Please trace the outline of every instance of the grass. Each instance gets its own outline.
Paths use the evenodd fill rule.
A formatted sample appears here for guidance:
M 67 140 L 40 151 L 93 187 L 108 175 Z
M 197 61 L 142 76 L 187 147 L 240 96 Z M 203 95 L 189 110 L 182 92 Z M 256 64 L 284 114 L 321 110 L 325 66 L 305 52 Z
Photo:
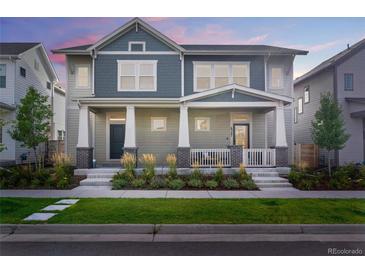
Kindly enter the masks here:
M 186 224 L 192 223 L 217 224 L 250 224 L 259 223 L 276 224 L 305 223 L 310 224 L 365 223 L 365 199 L 216 199 L 212 200 L 208 199 L 125 199 L 91 198 L 89 199 L 82 199 L 76 204 L 65 210 L 49 220 L 48 223 L 84 224 L 88 223 L 97 224 L 120 223 L 147 223 L 154 224 L 163 223 Z M 21 223 L 23 218 L 53 203 L 60 199 L 26 198 L 0 198 L 0 223 Z

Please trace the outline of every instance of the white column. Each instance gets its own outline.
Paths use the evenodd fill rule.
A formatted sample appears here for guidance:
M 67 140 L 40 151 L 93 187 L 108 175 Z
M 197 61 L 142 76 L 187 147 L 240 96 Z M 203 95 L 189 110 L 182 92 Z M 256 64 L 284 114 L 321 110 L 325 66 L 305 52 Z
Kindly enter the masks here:
M 181 105 L 180 108 L 179 130 L 179 138 L 178 147 L 190 147 L 189 137 L 189 133 L 188 114 L 188 107 L 184 105 Z
M 135 107 L 133 106 L 127 106 L 126 111 L 126 127 L 125 138 L 124 147 L 129 148 L 135 148 L 136 146 L 136 135 L 135 130 L 136 132 L 135 125 Z
M 89 108 L 86 106 L 81 106 L 79 112 L 79 123 L 78 140 L 77 147 L 80 147 L 85 148 L 90 147 L 90 125 L 89 112 Z
M 279 106 L 276 107 L 276 132 L 276 147 L 287 147 L 286 131 L 285 124 L 284 111 L 284 107 L 282 101 L 281 103 L 280 101 Z

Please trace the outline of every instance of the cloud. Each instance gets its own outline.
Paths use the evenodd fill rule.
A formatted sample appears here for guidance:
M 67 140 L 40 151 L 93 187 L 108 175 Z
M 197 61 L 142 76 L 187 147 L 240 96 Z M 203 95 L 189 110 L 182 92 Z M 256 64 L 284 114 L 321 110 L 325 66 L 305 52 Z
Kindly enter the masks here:
M 148 22 L 161 22 L 170 20 L 170 18 L 168 17 L 146 17 L 142 19 Z
M 342 40 L 334 40 L 329 42 L 318 44 L 310 46 L 307 49 L 311 52 L 318 52 L 327 49 L 332 48 L 336 46 L 342 42 Z
M 196 44 L 200 43 L 205 44 L 255 44 L 260 43 L 266 40 L 269 35 L 267 34 L 262 34 L 257 36 L 246 38 L 241 37 L 235 32 L 231 29 L 227 29 L 217 24 L 208 24 L 199 29 L 193 30 L 189 30 L 183 26 L 175 26 L 166 32 L 166 35 L 178 43 L 187 44 Z

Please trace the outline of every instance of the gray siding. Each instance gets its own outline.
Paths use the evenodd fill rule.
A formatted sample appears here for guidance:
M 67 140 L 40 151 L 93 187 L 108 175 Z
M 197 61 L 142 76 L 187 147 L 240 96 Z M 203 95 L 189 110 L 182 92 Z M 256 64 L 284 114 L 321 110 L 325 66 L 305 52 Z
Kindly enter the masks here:
M 178 55 L 98 55 L 98 56 L 95 62 L 95 97 L 121 97 L 132 98 L 136 97 L 143 98 L 151 98 L 155 97 L 159 98 L 168 97 L 166 98 L 180 97 L 181 93 L 181 63 Z M 118 92 L 117 60 L 157 60 L 157 92 L 139 92 L 135 91 L 127 92 Z
M 254 112 L 252 115 L 252 141 L 251 148 L 265 148 L 265 135 L 266 137 L 265 130 L 265 113 Z
M 169 46 L 144 30 L 140 25 L 137 32 L 136 27 L 132 26 L 130 30 L 117 39 L 101 48 L 104 51 L 128 51 L 128 41 L 142 41 L 146 42 L 146 51 L 172 51 L 173 49 Z
M 233 61 L 240 61 L 244 62 L 249 61 L 250 63 L 250 87 L 256 89 L 265 90 L 265 78 L 264 57 L 260 56 L 206 56 L 185 56 L 184 61 L 185 76 L 184 74 L 185 82 L 185 95 L 189 95 L 194 93 L 193 91 L 194 87 L 193 72 L 193 62 L 196 61 L 228 61 L 226 62 Z
M 333 82 L 333 72 L 331 69 L 321 73 L 302 82 L 296 85 L 295 84 L 294 100 L 295 98 L 294 106 L 297 107 L 298 105 L 298 98 L 303 97 L 303 113 L 298 115 L 298 123 L 294 123 L 294 142 L 300 144 L 314 144 L 311 135 L 311 123 L 315 116 L 316 111 L 319 109 L 320 104 L 320 100 L 321 94 L 328 92 L 333 93 L 334 89 Z M 304 103 L 304 88 L 309 85 L 310 91 L 310 103 Z M 327 154 L 324 150 L 320 150 L 320 156 L 323 162 L 327 161 Z M 331 157 L 331 159 L 334 159 L 334 153 Z
M 362 122 L 362 118 L 351 118 L 350 114 L 354 111 L 365 111 L 365 104 L 357 104 L 353 102 L 346 102 L 344 98 L 365 98 L 365 48 L 364 48 L 342 63 L 337 66 L 337 99 L 342 108 L 347 132 L 351 135 L 344 148 L 339 153 L 339 161 L 340 165 L 351 162 L 361 162 L 365 160 L 363 152 L 364 148 Z M 344 91 L 344 73 L 354 73 L 354 91 Z
M 262 102 L 268 101 L 268 100 L 255 96 L 253 96 L 245 94 L 235 91 L 234 94 L 234 98 L 232 98 L 232 92 L 230 89 L 230 91 L 222 93 L 217 95 L 206 97 L 194 101 L 200 102 L 198 101 L 205 102 L 259 102 L 257 101 Z
M 278 94 L 292 97 L 293 87 L 293 58 L 290 56 L 272 56 L 268 59 L 267 64 L 267 91 Z M 271 68 L 273 68 L 274 67 L 281 67 L 283 70 L 283 88 L 281 89 L 272 89 L 271 86 Z

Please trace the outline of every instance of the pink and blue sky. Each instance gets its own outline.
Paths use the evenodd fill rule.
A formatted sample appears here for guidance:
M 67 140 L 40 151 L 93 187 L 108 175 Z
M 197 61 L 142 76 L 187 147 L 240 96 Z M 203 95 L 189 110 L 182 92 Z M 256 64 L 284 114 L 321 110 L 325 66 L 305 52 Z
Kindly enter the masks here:
M 329 57 L 346 48 L 347 43 L 352 44 L 365 38 L 365 18 L 205 18 L 172 18 L 153 17 L 144 19 L 151 25 L 178 43 L 193 44 L 263 44 L 303 49 L 311 52 L 306 56 L 300 56 L 296 58 L 294 66 L 295 77 L 301 75 Z M 0 19 L 0 42 L 42 42 L 46 48 L 59 76 L 61 83 L 65 85 L 66 78 L 65 74 L 64 56 L 50 54 L 51 49 L 74 46 L 92 43 L 113 31 L 132 18 L 4 18 Z

